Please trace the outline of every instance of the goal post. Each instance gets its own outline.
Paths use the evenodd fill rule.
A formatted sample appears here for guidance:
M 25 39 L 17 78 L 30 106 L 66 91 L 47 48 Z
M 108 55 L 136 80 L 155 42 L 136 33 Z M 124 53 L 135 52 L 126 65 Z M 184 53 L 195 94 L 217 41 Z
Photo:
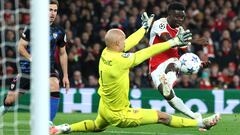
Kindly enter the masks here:
M 49 42 L 49 0 L 31 0 L 30 12 L 31 14 L 31 53 L 32 57 L 31 70 L 31 126 L 31 135 L 49 135 L 49 124 L 48 126 L 50 110 L 49 103 L 49 96 L 50 90 L 49 85 L 49 54 L 49 47 L 50 49 Z

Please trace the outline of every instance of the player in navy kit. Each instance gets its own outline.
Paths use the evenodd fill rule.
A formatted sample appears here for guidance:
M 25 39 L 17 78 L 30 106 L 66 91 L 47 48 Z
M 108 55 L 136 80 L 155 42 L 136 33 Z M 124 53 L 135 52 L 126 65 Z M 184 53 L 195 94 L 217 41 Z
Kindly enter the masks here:
M 50 121 L 54 121 L 53 120 L 58 110 L 58 106 L 60 98 L 59 85 L 59 74 L 55 66 L 56 66 L 56 62 L 55 57 L 56 49 L 59 48 L 59 54 L 60 62 L 63 73 L 63 80 L 62 78 L 63 85 L 66 89 L 68 92 L 69 87 L 69 83 L 67 69 L 67 55 L 65 47 L 67 43 L 66 39 L 66 35 L 63 29 L 60 27 L 54 24 L 54 21 L 57 15 L 58 3 L 56 0 L 51 0 L 50 5 L 50 9 L 49 13 L 50 19 L 50 70 L 50 89 L 51 93 L 50 106 Z M 20 54 L 22 57 L 20 61 L 21 73 L 22 74 L 18 74 L 16 78 L 11 82 L 10 89 L 7 95 L 4 99 L 4 103 L 3 104 L 0 108 L 0 115 L 2 115 L 12 106 L 13 106 L 19 95 L 19 94 L 27 92 L 30 88 L 30 65 L 32 60 L 30 52 L 30 44 L 29 46 L 30 38 L 30 30 L 26 28 L 25 28 L 24 32 L 23 32 L 18 44 L 18 50 Z M 19 84 L 19 87 L 15 87 L 18 86 Z

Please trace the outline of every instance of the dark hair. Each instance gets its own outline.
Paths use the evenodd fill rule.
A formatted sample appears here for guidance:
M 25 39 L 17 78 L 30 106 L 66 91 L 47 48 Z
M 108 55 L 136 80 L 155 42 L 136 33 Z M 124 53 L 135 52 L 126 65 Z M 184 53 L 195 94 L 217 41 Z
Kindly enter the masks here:
M 178 2 L 175 2 L 171 3 L 168 7 L 168 13 L 169 11 L 178 10 L 185 10 L 185 7 L 182 3 Z
M 59 4 L 57 0 L 50 0 L 50 4 L 56 4 L 58 8 Z

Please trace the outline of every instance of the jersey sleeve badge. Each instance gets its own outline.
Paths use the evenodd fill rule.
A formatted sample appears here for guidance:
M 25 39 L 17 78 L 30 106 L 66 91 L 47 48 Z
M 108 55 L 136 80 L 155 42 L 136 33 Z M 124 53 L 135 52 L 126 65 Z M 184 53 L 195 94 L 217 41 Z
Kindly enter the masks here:
M 159 26 L 160 29 L 165 29 L 165 26 L 162 22 Z
M 127 58 L 130 56 L 130 53 L 124 53 L 123 52 L 122 57 Z

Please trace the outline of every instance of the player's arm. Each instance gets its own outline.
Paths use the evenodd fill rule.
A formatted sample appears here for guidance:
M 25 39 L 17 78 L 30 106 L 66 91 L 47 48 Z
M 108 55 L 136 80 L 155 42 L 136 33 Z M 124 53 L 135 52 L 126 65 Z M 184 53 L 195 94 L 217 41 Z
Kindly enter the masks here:
M 22 56 L 30 61 L 32 60 L 31 56 L 28 52 L 26 48 L 27 48 L 29 42 L 27 41 L 22 38 L 21 37 L 18 43 L 18 50 L 21 56 Z
M 151 14 L 151 15 L 149 18 L 146 12 L 144 12 L 141 17 L 142 23 L 142 27 L 128 37 L 125 41 L 125 45 L 124 52 L 128 51 L 129 50 L 138 44 L 143 37 L 145 33 L 146 31 L 147 33 L 150 28 L 154 18 L 154 14 Z
M 63 87 L 65 87 L 68 92 L 69 87 L 68 72 L 68 65 L 67 61 L 68 57 L 66 51 L 66 47 L 64 46 L 62 47 L 60 47 L 60 62 L 63 73 Z
M 178 46 L 183 46 L 188 45 L 188 44 L 192 37 L 192 34 L 188 30 L 184 32 L 177 35 L 178 36 L 165 42 L 161 43 L 154 44 L 154 45 L 147 48 L 141 50 L 135 53 L 135 59 L 132 65 L 133 66 L 135 66 L 141 63 L 147 59 L 155 55 L 163 52 L 171 48 Z
M 142 39 L 144 35 L 146 30 L 142 27 L 128 37 L 125 41 L 125 45 L 124 52 L 128 51 L 129 50 L 138 44 L 141 39 Z
M 22 56 L 30 61 L 32 60 L 32 58 L 30 54 L 27 49 L 28 45 L 29 45 L 30 37 L 30 30 L 26 27 L 25 27 L 22 34 L 21 33 L 21 37 L 18 43 L 18 51 L 20 54 Z

